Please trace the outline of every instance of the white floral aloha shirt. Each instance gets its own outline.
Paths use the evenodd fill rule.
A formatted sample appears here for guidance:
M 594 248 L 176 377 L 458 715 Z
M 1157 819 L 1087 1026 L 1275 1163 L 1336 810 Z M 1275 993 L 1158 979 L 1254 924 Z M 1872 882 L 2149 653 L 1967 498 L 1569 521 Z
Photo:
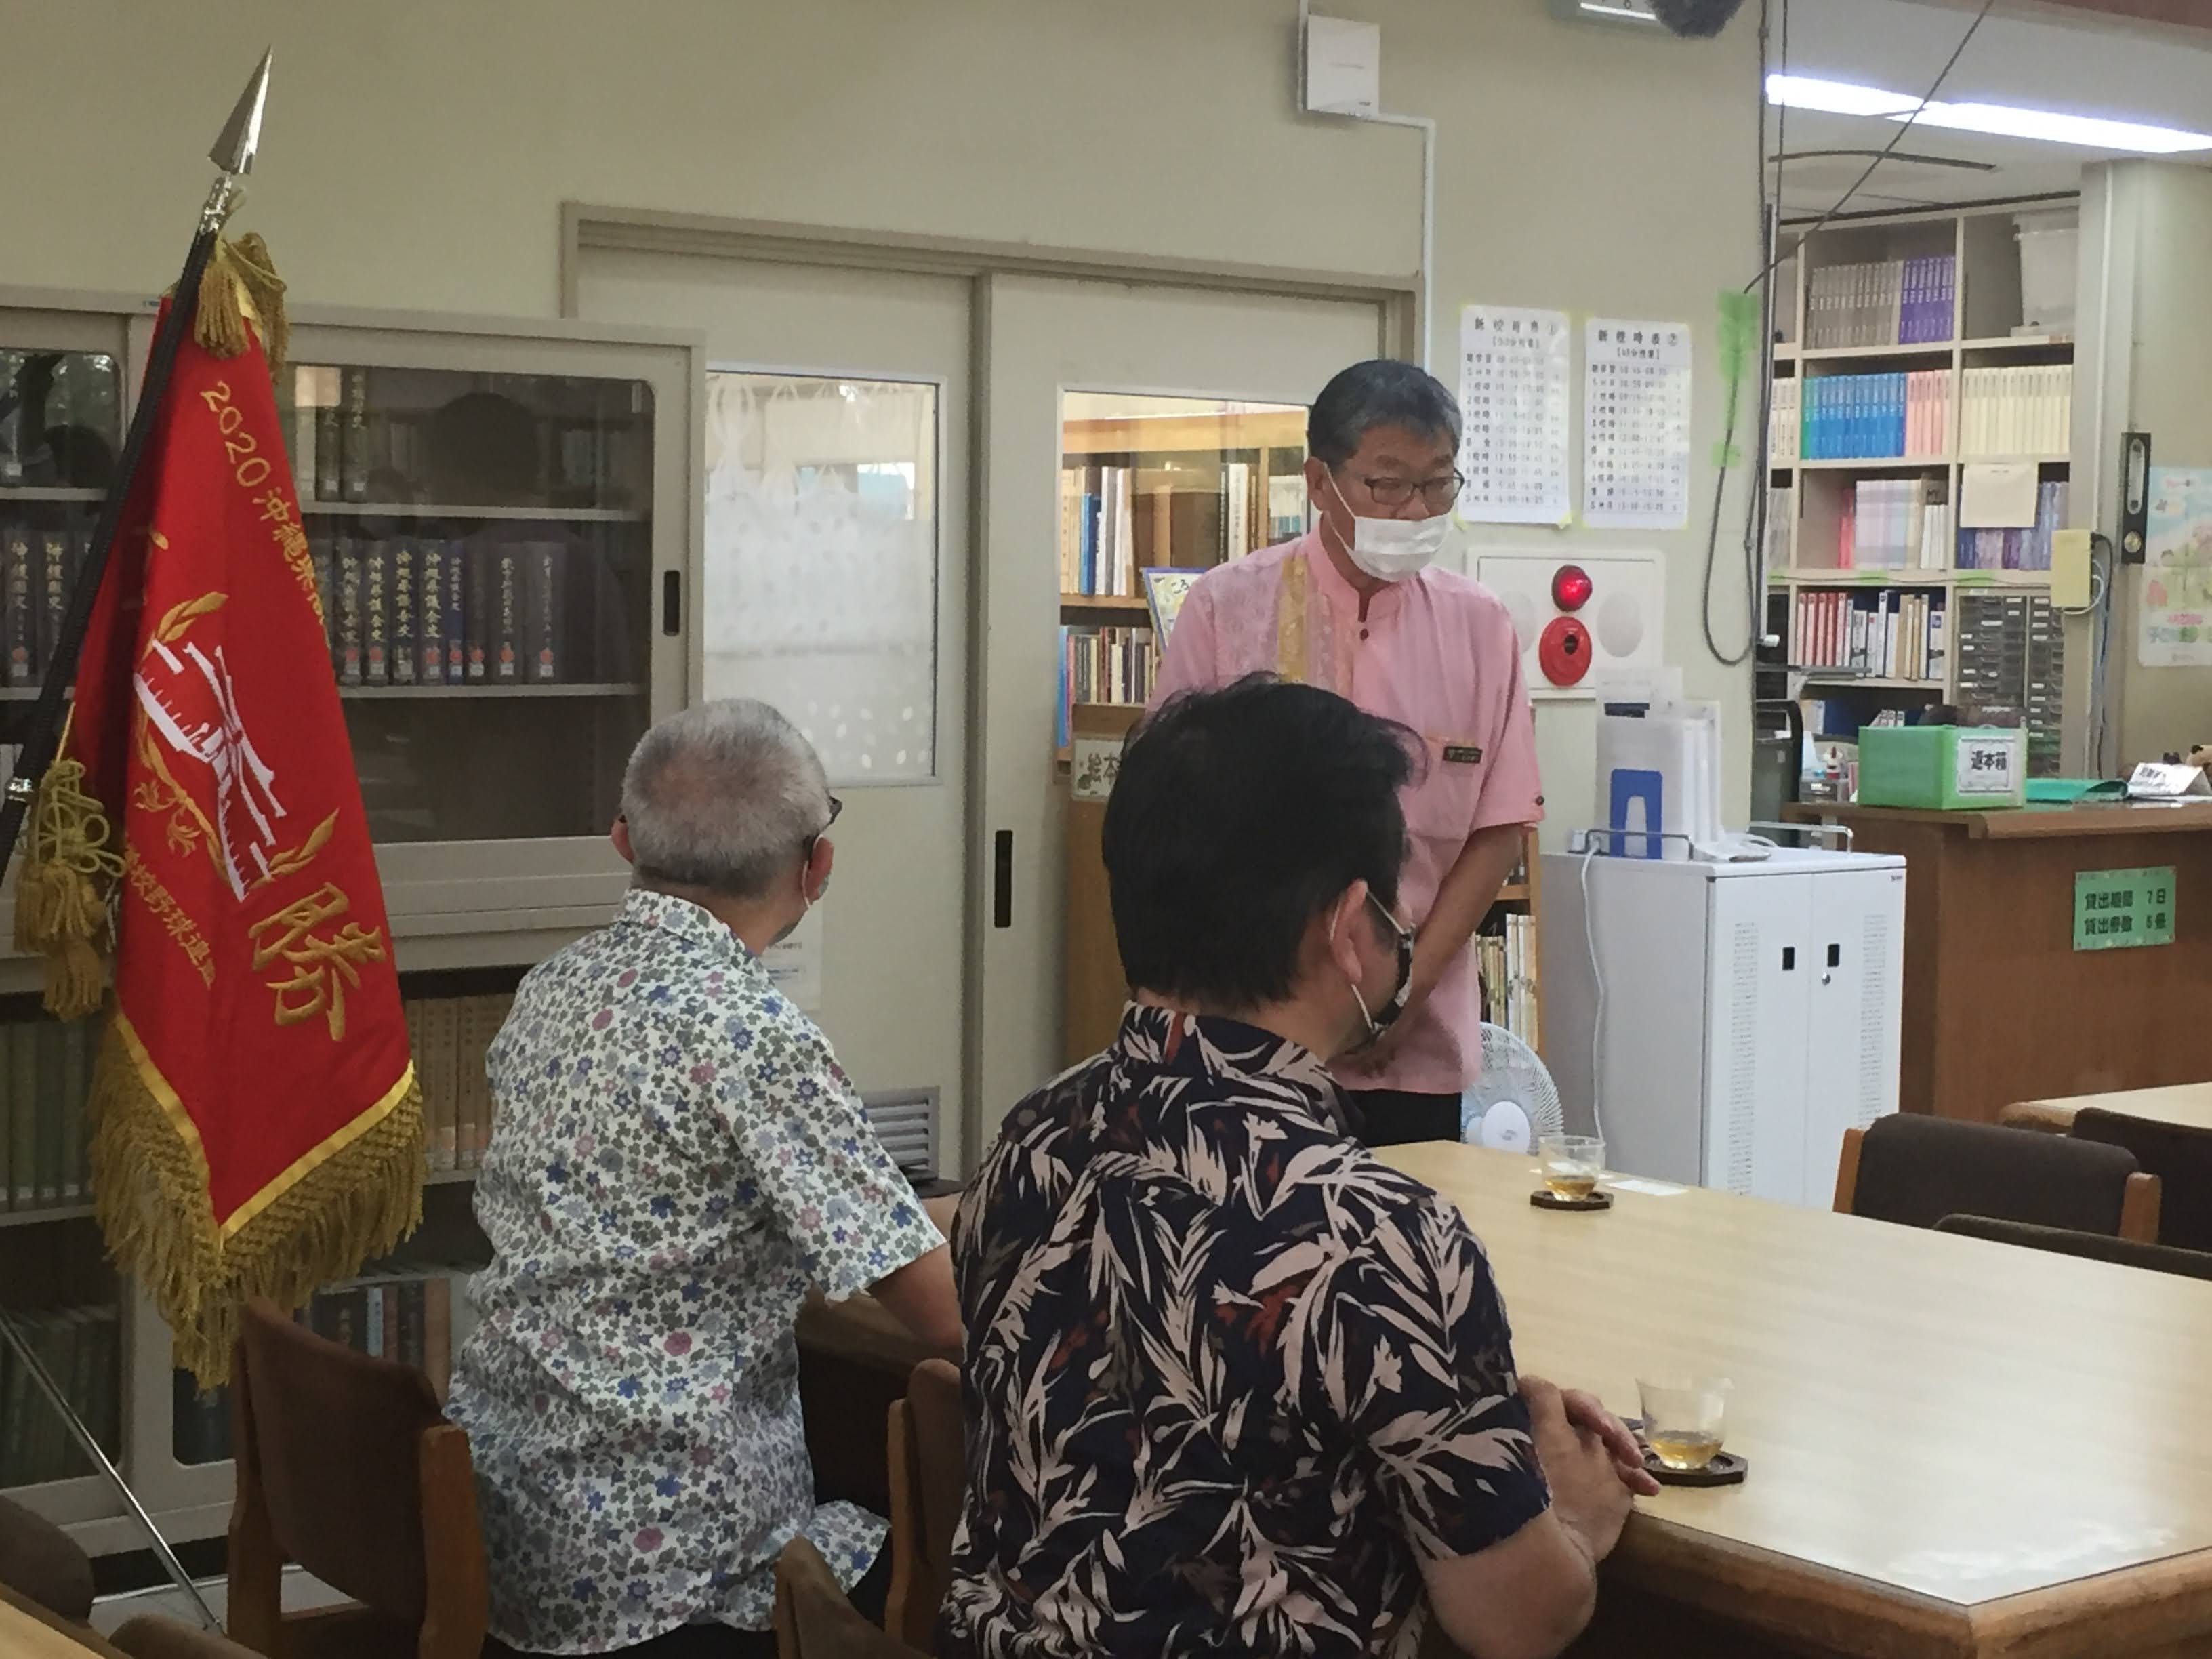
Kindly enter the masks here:
M 1248 1024 L 1131 1006 L 1113 1046 L 1018 1104 L 963 1200 L 954 1230 L 955 1265 L 967 1335 L 968 1484 L 937 1649 L 940 1659 L 1072 1659 L 1079 1655 L 1413 1655 L 1424 1621 L 1419 1561 L 1473 1553 L 1511 1535 L 1548 1506 L 1501 1303 L 1480 1249 L 1454 1208 L 1419 1182 L 1380 1163 L 1342 1130 L 1336 1086 L 1313 1053 Z
M 491 1577 L 491 1632 L 523 1651 L 581 1655 L 635 1644 L 702 1617 L 756 1631 L 772 1624 L 774 1559 L 793 1535 L 805 1534 L 850 1589 L 883 1547 L 885 1524 L 854 1505 L 816 1505 L 801 1416 L 793 1321 L 810 1285 L 842 1300 L 943 1243 L 866 1122 L 863 1109 L 817 1026 L 775 990 L 766 969 L 722 922 L 686 900 L 633 890 L 612 925 L 565 948 L 528 974 L 487 1060 L 498 1116 L 474 1200 L 495 1258 L 470 1285 L 481 1322 L 459 1357 L 448 1412 L 470 1434 Z

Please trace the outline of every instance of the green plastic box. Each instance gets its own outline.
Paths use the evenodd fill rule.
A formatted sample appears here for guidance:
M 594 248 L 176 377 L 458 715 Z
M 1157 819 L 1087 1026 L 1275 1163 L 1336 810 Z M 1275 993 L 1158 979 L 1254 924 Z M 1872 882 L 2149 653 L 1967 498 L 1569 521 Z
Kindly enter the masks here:
M 1925 726 L 1867 726 L 1859 732 L 1858 801 L 1860 805 L 1945 810 L 1966 810 L 2020 807 L 2025 800 L 2025 732 L 2020 729 Z

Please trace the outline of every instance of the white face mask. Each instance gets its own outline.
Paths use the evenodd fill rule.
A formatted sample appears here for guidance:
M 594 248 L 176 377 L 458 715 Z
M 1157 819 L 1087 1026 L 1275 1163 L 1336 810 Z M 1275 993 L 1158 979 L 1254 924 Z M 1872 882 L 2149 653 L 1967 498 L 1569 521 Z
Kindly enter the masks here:
M 1355 536 L 1346 551 L 1355 566 L 1372 579 L 1393 583 L 1418 574 L 1436 559 L 1450 530 L 1450 515 L 1441 513 L 1422 520 L 1365 517 L 1353 514 Z M 1348 513 L 1352 510 L 1330 474 L 1331 488 Z

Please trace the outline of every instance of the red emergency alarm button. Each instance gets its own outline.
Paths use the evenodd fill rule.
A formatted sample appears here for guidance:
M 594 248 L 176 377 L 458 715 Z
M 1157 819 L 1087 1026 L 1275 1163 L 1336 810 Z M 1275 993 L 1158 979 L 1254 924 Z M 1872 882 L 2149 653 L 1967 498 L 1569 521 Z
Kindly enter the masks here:
M 1551 587 L 1553 600 L 1559 609 L 1570 612 L 1579 611 L 1590 599 L 1594 586 L 1592 579 L 1582 567 L 1567 563 L 1559 568 L 1553 576 Z
M 1590 664 L 1591 638 L 1584 624 L 1570 616 L 1553 618 L 1539 638 L 1539 665 L 1547 682 L 1555 686 L 1569 686 L 1577 684 L 1585 675 Z

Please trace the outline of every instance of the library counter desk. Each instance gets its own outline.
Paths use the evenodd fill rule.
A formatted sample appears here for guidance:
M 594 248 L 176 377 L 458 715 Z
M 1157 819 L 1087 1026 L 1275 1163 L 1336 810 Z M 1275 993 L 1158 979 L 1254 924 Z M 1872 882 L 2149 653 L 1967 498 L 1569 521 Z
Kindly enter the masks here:
M 1700 1189 L 1616 1190 L 1610 1212 L 1562 1214 L 1528 1205 L 1534 1164 L 1527 1157 L 1436 1142 L 1381 1154 L 1455 1203 L 1485 1245 L 1509 1311 L 1519 1365 L 1528 1373 L 1594 1390 L 1623 1415 L 1635 1410 L 1638 1375 L 1687 1371 L 1731 1379 L 1725 1447 L 1750 1461 L 1740 1486 L 1669 1487 L 1643 1501 L 1604 1571 L 1597 1622 L 1570 1652 L 1580 1659 L 1634 1656 L 1881 1655 L 1886 1659 L 2168 1659 L 2212 1652 L 2212 1438 L 2197 1431 L 2212 1352 L 2212 1284 Z
M 2203 1078 L 2203 1012 L 2212 1006 L 2212 802 L 2172 806 L 2085 805 L 1956 812 L 1804 803 L 1784 810 L 1792 819 L 1840 823 L 1853 831 L 1852 850 L 1903 854 L 1907 866 L 1899 1103 L 1903 1109 L 1991 1122 L 2018 1101 L 2158 1087 Z

